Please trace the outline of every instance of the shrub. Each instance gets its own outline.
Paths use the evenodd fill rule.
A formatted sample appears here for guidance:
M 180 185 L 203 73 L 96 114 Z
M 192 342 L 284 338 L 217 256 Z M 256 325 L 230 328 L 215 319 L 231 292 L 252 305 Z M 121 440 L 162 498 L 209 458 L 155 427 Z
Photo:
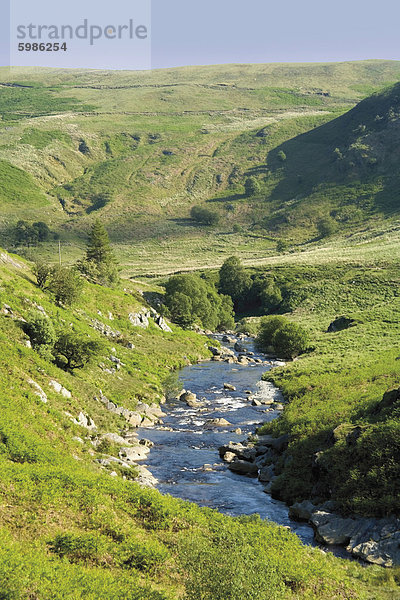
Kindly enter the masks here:
M 306 351 L 309 345 L 309 340 L 308 333 L 298 324 L 287 322 L 282 325 L 275 331 L 272 337 L 272 345 L 275 352 L 284 358 L 291 359 Z
M 50 281 L 48 287 L 49 290 L 54 294 L 56 303 L 68 306 L 76 302 L 80 295 L 82 288 L 82 281 L 79 274 L 75 268 L 59 267 L 53 269 Z
M 276 331 L 282 326 L 288 322 L 286 318 L 282 316 L 269 316 L 261 318 L 260 326 L 256 342 L 259 348 L 263 351 L 268 352 L 273 351 L 273 346 L 272 339 Z
M 218 213 L 214 211 L 204 207 L 198 206 L 193 206 L 191 210 L 191 218 L 197 222 L 206 225 L 212 226 L 218 224 L 220 218 Z
M 51 266 L 40 262 L 36 262 L 33 267 L 33 272 L 36 278 L 38 287 L 43 290 L 46 289 L 48 283 L 51 276 L 53 270 Z
M 70 533 L 57 534 L 54 539 L 48 543 L 50 550 L 54 553 L 61 557 L 65 557 L 72 562 L 85 561 L 96 561 L 100 553 L 105 550 L 105 546 L 104 542 L 100 537 L 93 534 L 84 534 L 78 535 Z
M 52 352 L 56 338 L 55 330 L 52 321 L 42 313 L 38 312 L 31 315 L 24 328 L 30 339 L 33 348 L 44 358 L 49 360 L 53 359 Z
M 252 176 L 253 177 L 248 177 L 245 182 L 245 194 L 248 198 L 249 197 L 257 195 L 260 191 L 260 187 L 259 183 L 256 178 Z
M 335 219 L 331 217 L 327 217 L 320 220 L 317 225 L 318 231 L 321 237 L 324 238 L 324 237 L 328 237 L 336 232 L 338 228 L 338 224 Z
M 150 540 L 142 543 L 136 542 L 127 543 L 124 547 L 122 556 L 123 556 L 122 565 L 128 568 L 134 568 L 144 572 L 153 573 L 161 569 L 163 565 L 170 556 L 168 549 L 162 544 L 155 540 Z

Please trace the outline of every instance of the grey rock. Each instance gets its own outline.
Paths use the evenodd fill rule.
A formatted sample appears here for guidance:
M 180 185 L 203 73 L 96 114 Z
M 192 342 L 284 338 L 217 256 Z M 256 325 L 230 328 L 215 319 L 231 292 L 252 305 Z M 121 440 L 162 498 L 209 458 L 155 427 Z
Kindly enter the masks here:
M 43 390 L 38 383 L 33 380 L 33 379 L 30 378 L 26 381 L 35 389 L 34 394 L 40 398 L 43 403 L 47 403 L 48 399 L 47 400 L 47 396 Z
M 218 427 L 222 427 L 231 425 L 231 423 L 225 419 L 223 418 L 217 418 L 213 419 L 208 419 L 205 424 L 205 428 Z
M 162 330 L 166 332 L 172 333 L 172 330 L 163 317 L 159 315 L 158 314 L 155 318 L 154 316 L 154 320 L 156 324 Z
M 129 463 L 129 462 L 133 462 L 146 459 L 150 449 L 144 445 L 139 445 L 131 447 L 124 447 L 120 449 L 119 454 L 120 459 L 125 461 Z
M 149 322 L 150 312 L 144 309 L 138 313 L 129 313 L 128 317 L 130 322 L 133 326 L 138 327 L 145 329 L 149 327 Z
M 251 462 L 243 460 L 237 458 L 229 464 L 229 469 L 235 472 L 240 474 L 256 476 L 258 472 L 258 468 L 257 465 Z
M 236 387 L 228 383 L 224 383 L 223 386 L 225 390 L 232 391 L 236 391 Z
M 121 436 L 119 434 L 113 433 L 104 433 L 106 434 L 102 434 L 99 438 L 101 440 L 106 440 L 114 444 L 122 446 L 126 444 L 127 443 L 125 439 Z
M 270 466 L 266 466 L 261 469 L 260 469 L 258 477 L 261 482 L 267 482 L 271 481 L 275 474 L 274 465 L 268 465 Z
M 309 500 L 305 500 L 302 502 L 293 504 L 289 509 L 289 516 L 293 519 L 299 521 L 309 521 L 313 512 L 317 509 Z

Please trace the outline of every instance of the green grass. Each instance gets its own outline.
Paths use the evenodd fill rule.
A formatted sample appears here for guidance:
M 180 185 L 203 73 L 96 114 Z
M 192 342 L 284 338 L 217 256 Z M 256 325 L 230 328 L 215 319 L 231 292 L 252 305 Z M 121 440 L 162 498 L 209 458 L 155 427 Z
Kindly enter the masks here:
M 286 294 L 284 303 L 290 311 L 289 317 L 302 325 L 310 332 L 312 351 L 284 367 L 267 374 L 282 390 L 289 403 L 280 419 L 264 428 L 280 434 L 288 432 L 291 437 L 288 456 L 280 468 L 281 475 L 274 485 L 275 493 L 290 503 L 310 496 L 317 501 L 333 498 L 343 511 L 373 516 L 399 513 L 397 485 L 400 477 L 394 465 L 398 462 L 398 410 L 395 404 L 384 410 L 378 407 L 385 391 L 400 385 L 400 368 L 398 360 L 398 338 L 400 331 L 399 277 L 397 264 L 364 265 L 360 262 L 352 265 L 299 266 L 281 266 L 269 270 Z M 363 433 L 354 446 L 347 442 L 344 434 L 334 443 L 331 431 L 342 424 L 348 424 L 347 433 L 355 426 L 361 426 Z M 355 319 L 356 325 L 346 330 L 327 334 L 328 325 L 339 315 L 345 315 Z M 317 471 L 312 466 L 316 452 L 320 453 L 321 468 Z
M 203 337 L 174 327 L 171 335 L 152 327 L 139 331 L 129 325 L 128 312 L 136 310 L 144 303 L 134 285 L 125 290 L 111 290 L 88 284 L 78 304 L 70 309 L 56 307 L 50 296 L 35 287 L 28 264 L 19 257 L 2 255 L 0 269 L 0 300 L 12 307 L 13 315 L 0 314 L 0 339 L 2 350 L 0 373 L 0 503 L 1 527 L 0 573 L 3 597 L 8 600 L 36 598 L 109 598 L 113 600 L 158 600 L 236 598 L 269 599 L 384 599 L 396 596 L 396 584 L 392 576 L 384 576 L 378 568 L 364 568 L 302 545 L 296 536 L 283 528 L 255 517 L 230 518 L 213 511 L 144 489 L 121 475 L 112 478 L 93 461 L 104 451 L 90 442 L 103 432 L 118 431 L 124 427 L 121 418 L 109 412 L 94 398 L 100 388 L 112 400 L 132 409 L 138 400 L 157 400 L 163 391 L 163 382 L 170 370 L 198 357 L 208 354 Z M 135 350 L 128 350 L 114 340 L 103 339 L 104 363 L 113 345 L 125 365 L 116 375 L 104 374 L 95 361 L 73 375 L 59 369 L 26 346 L 20 318 L 28 318 L 34 303 L 41 306 L 55 323 L 66 323 L 93 339 L 101 339 L 91 326 L 93 317 L 121 330 L 124 337 L 135 342 Z M 94 434 L 84 431 L 70 419 L 82 410 L 93 418 L 98 429 Z M 49 386 L 49 379 L 55 379 L 72 392 L 72 398 L 64 398 Z M 47 394 L 48 402 L 44 405 L 28 381 L 31 377 Z M 112 322 L 105 317 L 110 311 L 114 315 Z M 116 451 L 109 445 L 107 452 Z

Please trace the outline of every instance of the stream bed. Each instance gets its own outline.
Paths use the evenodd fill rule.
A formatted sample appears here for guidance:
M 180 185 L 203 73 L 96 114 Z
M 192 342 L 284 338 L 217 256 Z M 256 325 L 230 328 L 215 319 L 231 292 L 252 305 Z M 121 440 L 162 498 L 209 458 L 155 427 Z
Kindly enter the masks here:
M 245 365 L 234 363 L 208 361 L 183 368 L 180 372 L 179 378 L 183 388 L 196 394 L 198 399 L 204 403 L 202 408 L 191 408 L 178 399 L 168 400 L 163 409 L 166 415 L 163 419 L 163 426 L 171 429 L 156 428 L 139 430 L 139 436 L 149 439 L 155 444 L 146 460 L 146 465 L 158 481 L 157 488 L 160 492 L 194 502 L 201 506 L 206 506 L 234 516 L 257 513 L 262 517 L 291 528 L 305 544 L 315 544 L 312 528 L 308 524 L 293 522 L 288 515 L 288 507 L 264 492 L 264 487 L 257 479 L 233 473 L 219 457 L 218 448 L 230 441 L 239 442 L 244 440 L 262 423 L 276 418 L 280 412 L 263 406 L 252 406 L 249 395 L 268 393 L 279 403 L 282 399 L 281 393 L 270 384 L 259 383 L 263 374 L 277 363 L 256 352 L 253 339 L 247 338 L 239 341 L 254 357 L 264 362 Z M 220 427 L 208 426 L 207 419 L 225 418 L 231 425 Z M 224 383 L 232 384 L 237 390 L 229 391 L 224 389 Z M 223 343 L 224 347 L 233 348 L 233 344 Z M 242 430 L 240 434 L 234 432 L 238 428 Z M 222 336 L 215 335 L 216 339 L 221 340 Z

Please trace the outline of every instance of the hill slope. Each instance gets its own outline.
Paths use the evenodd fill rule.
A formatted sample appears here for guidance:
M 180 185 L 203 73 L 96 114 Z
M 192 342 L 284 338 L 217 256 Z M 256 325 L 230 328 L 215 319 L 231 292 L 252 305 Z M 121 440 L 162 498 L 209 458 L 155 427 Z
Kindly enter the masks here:
M 375 567 L 366 569 L 303 546 L 296 537 L 285 529 L 252 517 L 230 518 L 140 487 L 135 481 L 135 469 L 112 461 L 120 450 L 119 436 L 127 433 L 124 417 L 111 411 L 98 387 L 116 404 L 136 409 L 138 400 L 150 401 L 159 395 L 161 382 L 171 366 L 182 364 L 189 351 L 193 359 L 207 352 L 202 337 L 173 327 L 173 333 L 166 333 L 152 325 L 146 330 L 134 328 L 127 318 L 128 311 L 137 309 L 144 303 L 136 291 L 108 290 L 87 283 L 80 303 L 71 309 L 56 307 L 51 296 L 35 286 L 30 268 L 23 260 L 2 251 L 0 255 L 0 279 L 1 291 L 0 336 L 2 348 L 0 371 L 0 460 L 1 482 L 0 573 L 2 597 L 8 600 L 50 599 L 173 600 L 178 598 L 214 600 L 220 598 L 286 599 L 393 598 L 397 588 L 393 582 Z M 47 314 L 54 323 L 94 339 L 103 339 L 103 365 L 92 363 L 74 375 L 61 369 L 27 345 L 24 320 L 30 321 L 33 313 Z M 119 329 L 122 335 L 116 338 L 100 335 L 97 324 L 101 322 L 112 330 Z M 122 359 L 121 369 L 110 373 L 109 351 Z M 127 339 L 134 339 L 135 349 L 124 346 Z
M 274 249 L 277 229 L 293 238 L 293 242 L 304 241 L 307 218 L 287 232 L 280 221 L 298 214 L 291 204 L 281 204 L 308 192 L 307 182 L 300 185 L 297 178 L 302 175 L 302 149 L 295 146 L 284 166 L 276 162 L 276 147 L 325 123 L 352 106 L 366 95 L 400 78 L 400 64 L 393 61 L 366 61 L 323 65 L 236 65 L 174 69 L 142 73 L 36 69 L 3 69 L 0 73 L 0 155 L 2 174 L 0 192 L 3 238 L 10 243 L 9 226 L 20 218 L 34 219 L 38 209 L 51 228 L 61 233 L 71 259 L 76 257 L 87 229 L 94 216 L 100 216 L 119 245 L 121 261 L 128 266 L 137 263 L 138 254 L 146 252 L 154 264 L 159 261 L 160 253 L 181 265 L 175 242 L 189 244 L 182 256 L 197 255 L 199 247 L 216 246 L 214 259 L 233 243 L 247 247 L 254 258 Z M 189 217 L 190 206 L 207 202 L 221 215 L 221 224 L 213 233 L 193 224 Z M 243 185 L 246 175 L 256 175 L 261 187 L 260 197 L 244 198 Z M 15 202 L 15 191 L 7 183 L 10 171 L 19 178 L 19 203 Z M 317 214 L 323 215 L 326 208 L 319 199 Z M 245 230 L 231 235 L 235 225 Z M 221 234 L 231 234 L 226 240 Z

